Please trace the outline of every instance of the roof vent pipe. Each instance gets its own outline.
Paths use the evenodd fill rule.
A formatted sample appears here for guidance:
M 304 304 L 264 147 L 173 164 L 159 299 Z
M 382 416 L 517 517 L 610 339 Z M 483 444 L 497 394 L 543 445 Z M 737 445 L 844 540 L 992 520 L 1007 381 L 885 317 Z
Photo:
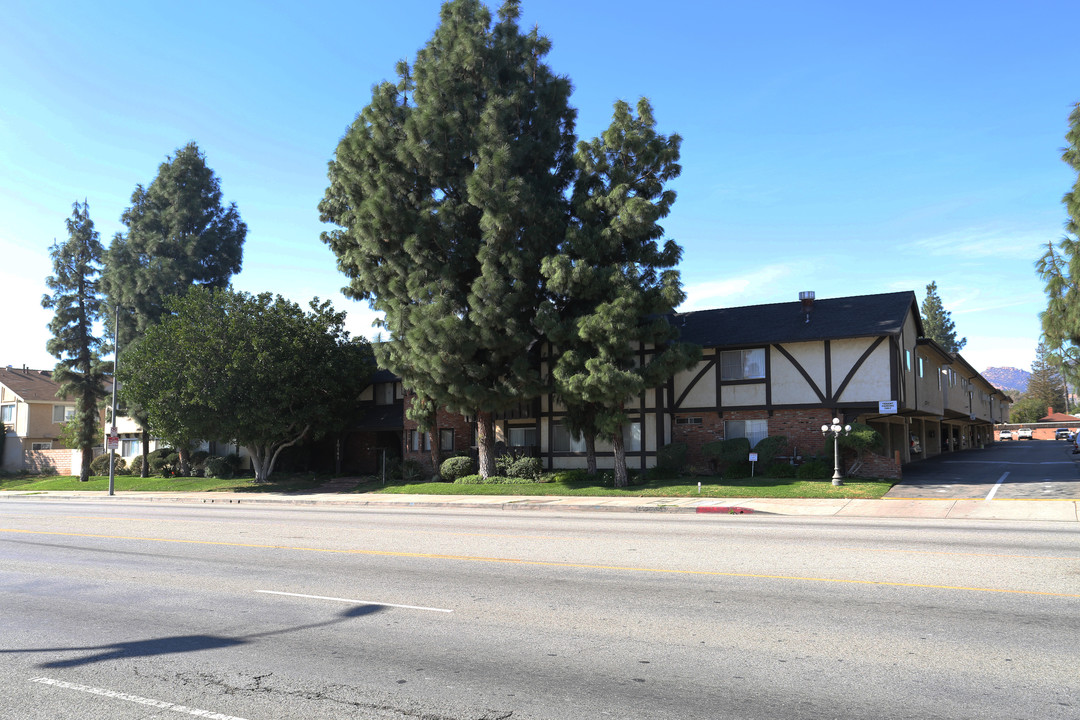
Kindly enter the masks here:
M 808 323 L 810 318 L 810 314 L 813 309 L 815 297 L 815 291 L 801 291 L 799 294 L 799 298 L 801 302 L 803 312 L 805 316 L 805 322 Z

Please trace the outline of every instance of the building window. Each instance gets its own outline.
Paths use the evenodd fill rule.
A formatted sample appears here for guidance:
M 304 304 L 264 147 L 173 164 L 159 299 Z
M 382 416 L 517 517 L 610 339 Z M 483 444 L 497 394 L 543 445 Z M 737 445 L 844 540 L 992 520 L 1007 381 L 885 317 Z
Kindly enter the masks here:
M 75 413 L 75 407 L 72 405 L 53 405 L 52 412 L 52 423 L 64 423 L 71 419 Z
M 702 424 L 703 420 L 701 417 L 677 417 L 675 420 L 676 425 L 698 425 Z
M 141 455 L 141 441 L 137 439 L 121 439 L 121 455 L 127 457 L 125 456 Z
M 421 433 L 415 429 L 408 430 L 408 449 L 413 452 L 426 451 L 430 451 L 431 447 L 431 437 L 430 433 Z
M 911 350 L 905 350 L 905 363 L 906 369 L 909 373 L 912 369 L 911 354 Z
M 52 442 L 33 442 L 32 445 L 32 451 L 52 450 Z
M 725 421 L 725 439 L 741 438 L 744 437 L 748 439 L 752 449 L 760 441 L 768 436 L 768 425 L 767 420 L 732 420 L 730 421 Z
M 532 447 L 537 445 L 537 434 L 535 426 L 527 427 L 510 427 L 508 430 L 508 446 L 513 447 Z
M 918 371 L 918 377 L 923 379 L 925 368 L 925 359 L 922 357 L 918 357 L 917 361 Z
M 440 438 L 439 447 L 441 451 L 454 451 L 454 429 L 439 429 Z
M 721 352 L 721 380 L 763 379 L 765 375 L 764 369 L 765 361 L 765 352 L 764 348 L 746 350 L 726 351 Z
M 586 452 L 585 439 L 582 434 L 576 437 L 572 436 L 568 428 L 561 422 L 556 422 L 553 426 L 553 445 L 552 449 L 556 452 Z
M 390 405 L 394 403 L 395 395 L 394 391 L 395 383 L 376 383 L 374 386 L 375 404 L 380 405 Z
M 0 406 L 0 422 L 7 424 L 12 424 L 14 421 L 14 415 L 15 405 L 10 404 Z
M 623 426 L 623 442 L 625 451 L 630 452 L 639 452 L 642 448 L 642 423 L 639 421 L 631 421 Z

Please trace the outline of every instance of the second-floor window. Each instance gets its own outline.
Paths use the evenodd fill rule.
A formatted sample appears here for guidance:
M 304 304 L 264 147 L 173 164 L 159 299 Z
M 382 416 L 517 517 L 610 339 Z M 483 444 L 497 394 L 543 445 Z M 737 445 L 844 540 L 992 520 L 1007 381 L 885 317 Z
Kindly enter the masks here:
M 54 405 L 52 409 L 52 419 L 53 423 L 64 423 L 71 419 L 75 413 L 75 407 L 70 405 Z
M 14 415 L 15 405 L 11 404 L 8 404 L 0 406 L 0 422 L 7 424 L 12 424 L 14 421 Z
M 390 405 L 394 403 L 394 383 L 376 383 L 374 387 L 376 405 Z
M 725 381 L 732 380 L 761 379 L 765 378 L 765 348 L 757 348 L 744 350 L 724 351 L 720 353 L 721 375 L 721 380 Z

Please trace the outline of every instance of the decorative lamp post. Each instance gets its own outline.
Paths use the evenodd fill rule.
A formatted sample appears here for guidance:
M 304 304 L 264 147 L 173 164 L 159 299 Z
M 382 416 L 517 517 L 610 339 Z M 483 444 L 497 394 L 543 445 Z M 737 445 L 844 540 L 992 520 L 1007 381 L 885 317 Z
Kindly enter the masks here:
M 833 418 L 831 426 L 826 424 L 821 426 L 821 431 L 824 437 L 832 436 L 834 441 L 834 472 L 832 478 L 832 485 L 837 486 L 843 485 L 843 480 L 840 471 L 840 461 L 838 445 L 838 438 L 842 435 L 846 436 L 850 433 L 851 429 L 850 425 L 841 426 L 839 418 Z

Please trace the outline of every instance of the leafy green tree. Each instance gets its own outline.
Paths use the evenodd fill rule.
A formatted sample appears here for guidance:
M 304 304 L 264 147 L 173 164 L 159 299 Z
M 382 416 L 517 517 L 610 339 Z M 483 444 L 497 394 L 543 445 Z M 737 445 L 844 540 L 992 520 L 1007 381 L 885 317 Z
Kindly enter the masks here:
M 382 323 L 390 335 L 375 348 L 380 365 L 399 375 L 408 389 L 444 408 L 478 417 L 481 476 L 494 473 L 494 413 L 538 396 L 543 387 L 538 358 L 540 336 L 534 319 L 542 298 L 540 260 L 555 253 L 564 236 L 568 206 L 566 194 L 573 176 L 574 112 L 569 105 L 570 81 L 555 75 L 543 61 L 551 43 L 535 30 L 523 35 L 518 28 L 519 2 L 506 0 L 493 24 L 491 14 L 478 0 L 453 0 L 442 5 L 440 26 L 412 64 L 398 63 L 396 82 L 382 82 L 339 144 L 329 167 L 329 186 L 320 207 L 321 219 L 339 227 L 322 235 L 351 284 L 344 292 L 385 314 Z
M 966 344 L 967 338 L 957 339 L 954 323 L 951 318 L 951 313 L 945 310 L 937 291 L 936 282 L 932 282 L 926 286 L 926 296 L 921 307 L 925 336 L 935 341 L 950 353 L 958 353 Z
M 48 327 L 53 336 L 46 344 L 47 350 L 58 359 L 52 378 L 59 384 L 58 397 L 74 397 L 76 401 L 75 428 L 69 447 L 81 449 L 80 481 L 89 481 L 94 446 L 101 440 L 98 434 L 100 406 L 106 394 L 105 383 L 108 367 L 100 358 L 104 342 L 94 334 L 94 324 L 102 319 L 102 300 L 100 281 L 103 248 L 89 214 L 87 202 L 75 202 L 71 218 L 67 219 L 68 240 L 61 244 L 55 242 L 50 250 L 54 274 L 46 278 L 46 285 L 54 294 L 42 296 L 42 306 L 56 311 Z
M 1039 398 L 1025 394 L 1019 398 L 1010 406 L 1009 419 L 1009 423 L 1034 423 L 1046 415 L 1046 406 Z
M 119 307 L 119 340 L 121 348 L 134 341 L 165 314 L 167 297 L 185 293 L 192 284 L 221 289 L 228 286 L 232 275 L 241 271 L 242 250 L 247 230 L 234 203 L 224 207 L 219 181 L 195 143 L 189 143 L 159 166 L 158 174 L 148 187 L 137 186 L 121 219 L 128 230 L 114 237 L 107 254 L 103 284 L 111 308 Z M 128 410 L 143 428 L 143 477 L 147 474 L 148 435 L 145 414 L 139 406 L 133 404 Z M 111 326 L 113 320 L 111 312 L 107 320 Z M 181 449 L 185 465 L 187 453 Z
M 363 339 L 351 339 L 344 327 L 344 313 L 335 312 L 329 302 L 311 301 L 309 313 L 282 297 L 264 293 L 257 296 L 225 290 L 194 287 L 185 296 L 173 296 L 166 301 L 169 313 L 127 349 L 119 373 L 123 395 L 146 409 L 150 429 L 162 438 L 234 440 L 248 450 L 258 483 L 269 479 L 281 451 L 298 443 L 343 429 L 353 416 L 361 390 L 368 385 L 374 366 L 370 345 Z
M 628 484 L 623 433 L 629 419 L 624 405 L 649 388 L 657 387 L 701 358 L 699 347 L 677 342 L 678 331 L 666 318 L 684 298 L 677 269 L 682 249 L 670 238 L 660 246 L 665 230 L 657 223 L 669 214 L 676 192 L 664 186 L 679 175 L 679 135 L 666 136 L 656 133 L 652 109 L 645 99 L 639 101 L 636 115 L 625 101 L 615 103 L 613 121 L 602 137 L 579 143 L 575 157 L 578 173 L 572 198 L 573 218 L 562 251 L 545 259 L 542 268 L 549 294 L 540 322 L 553 346 L 552 371 L 556 392 L 569 410 L 569 427 L 582 431 L 588 441 L 592 435 L 612 441 L 616 487 Z
M 1037 400 L 1041 407 L 1041 411 L 1035 419 L 1039 419 L 1047 414 L 1047 407 L 1053 407 L 1059 410 L 1065 408 L 1065 398 L 1064 383 L 1054 358 L 1044 343 L 1039 343 L 1036 353 L 1036 357 L 1031 367 L 1031 374 L 1024 397 Z

